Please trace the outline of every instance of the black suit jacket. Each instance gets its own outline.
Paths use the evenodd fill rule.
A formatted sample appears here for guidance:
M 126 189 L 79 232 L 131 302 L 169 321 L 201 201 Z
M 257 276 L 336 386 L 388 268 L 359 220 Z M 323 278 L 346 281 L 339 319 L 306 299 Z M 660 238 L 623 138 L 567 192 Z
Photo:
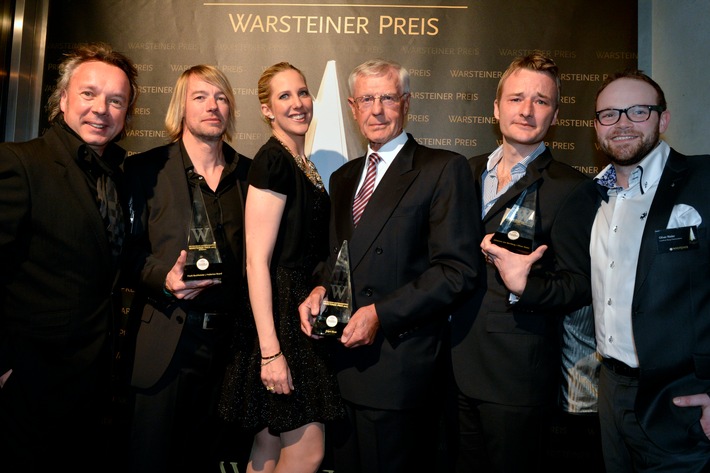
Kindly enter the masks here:
M 136 275 L 136 301 L 131 310 L 139 313 L 140 321 L 135 340 L 135 350 L 131 384 L 138 388 L 150 388 L 156 384 L 167 368 L 174 354 L 184 326 L 186 312 L 178 301 L 165 296 L 163 289 L 167 274 L 174 265 L 179 253 L 187 247 L 187 232 L 192 213 L 192 204 L 183 161 L 180 141 L 129 157 L 126 163 L 126 178 L 130 187 L 132 219 L 131 242 L 129 246 L 131 273 Z M 223 150 L 225 156 L 234 155 L 237 160 L 237 185 L 240 190 L 240 204 L 243 210 L 247 187 L 247 176 L 251 161 L 224 143 Z
M 81 141 L 57 124 L 51 127 L 42 137 L 23 143 L 7 143 L 0 145 L 0 290 L 0 374 L 11 368 L 13 372 L 3 390 L 6 397 L 12 390 L 22 398 L 16 405 L 3 396 L 0 409 L 9 408 L 17 418 L 26 418 L 25 429 L 36 430 L 35 421 L 42 423 L 65 417 L 64 422 L 77 425 L 88 407 L 108 399 L 106 389 L 110 374 L 110 337 L 113 321 L 112 295 L 116 286 L 117 273 L 106 232 L 106 227 L 84 173 L 77 163 Z M 120 158 L 126 153 L 111 143 L 105 152 Z
M 553 403 L 557 392 L 560 364 L 558 326 L 560 316 L 591 302 L 589 240 L 595 208 L 595 194 L 581 184 L 592 181 L 583 174 L 569 166 L 553 159 L 548 148 L 527 167 L 526 174 L 499 198 L 483 219 L 485 234 L 494 233 L 498 228 L 506 209 L 512 206 L 523 190 L 537 183 L 536 225 L 533 245 L 547 244 L 548 248 L 541 259 L 531 269 L 525 290 L 516 304 L 510 305 L 509 293 L 493 266 L 486 265 L 487 283 L 452 315 L 452 359 L 455 378 L 459 389 L 468 397 L 508 405 L 544 405 Z M 490 154 L 470 158 L 478 195 L 483 196 L 481 179 Z M 480 206 L 476 218 L 480 220 Z
M 329 263 L 331 268 L 343 239 L 349 242 L 353 292 L 353 310 L 374 303 L 381 326 L 373 345 L 351 349 L 339 346 L 336 355 L 338 378 L 343 398 L 359 405 L 383 409 L 398 409 L 419 407 L 425 402 L 434 382 L 443 328 L 453 303 L 473 287 L 476 281 L 479 256 L 480 228 L 474 209 L 480 207 L 473 188 L 472 177 L 465 158 L 449 151 L 433 149 L 418 145 L 410 135 L 407 142 L 392 163 L 373 194 L 355 230 L 352 221 L 352 208 L 355 192 L 366 162 L 364 157 L 346 163 L 333 174 L 330 181 L 332 208 L 330 239 L 332 253 Z
M 710 444 L 699 426 L 700 408 L 678 408 L 671 402 L 674 396 L 710 392 L 710 235 L 707 228 L 710 218 L 710 197 L 708 190 L 710 179 L 710 156 L 686 156 L 671 150 L 646 221 L 640 247 L 632 305 L 633 334 L 640 367 L 639 385 L 635 408 L 640 423 L 651 440 L 666 451 L 681 451 L 700 444 Z M 685 251 L 659 252 L 657 231 L 666 229 L 674 206 L 681 204 L 694 208 L 703 220 L 697 229 L 698 248 Z

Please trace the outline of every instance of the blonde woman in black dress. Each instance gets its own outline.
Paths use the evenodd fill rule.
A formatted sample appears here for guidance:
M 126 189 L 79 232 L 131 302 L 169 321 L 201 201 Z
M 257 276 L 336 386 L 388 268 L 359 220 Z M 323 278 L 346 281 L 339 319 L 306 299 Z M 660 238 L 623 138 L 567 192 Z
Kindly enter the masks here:
M 226 393 L 231 396 L 230 409 L 246 426 L 256 430 L 247 472 L 317 472 L 324 456 L 324 423 L 340 417 L 343 411 L 334 374 L 329 366 L 327 340 L 311 340 L 301 332 L 298 305 L 310 292 L 312 275 L 317 263 L 327 257 L 330 201 L 317 170 L 305 154 L 305 139 L 313 114 L 313 101 L 302 73 L 289 63 L 280 63 L 267 68 L 259 79 L 258 88 L 262 114 L 271 127 L 272 135 L 255 156 L 250 172 L 245 214 L 247 272 L 250 302 L 258 335 L 251 358 L 246 363 L 246 373 L 228 376 Z

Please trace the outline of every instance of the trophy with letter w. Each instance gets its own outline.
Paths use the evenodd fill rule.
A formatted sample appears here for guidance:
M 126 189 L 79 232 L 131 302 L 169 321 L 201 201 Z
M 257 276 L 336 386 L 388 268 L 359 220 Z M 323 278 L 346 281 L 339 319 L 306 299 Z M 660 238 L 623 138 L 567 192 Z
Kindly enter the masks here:
M 352 312 L 352 295 L 350 265 L 347 239 L 341 245 L 327 290 L 326 298 L 324 299 L 320 314 L 315 319 L 312 330 L 313 335 L 339 337 L 350 319 Z
M 537 196 L 537 185 L 535 184 L 522 192 L 512 207 L 507 209 L 505 213 L 498 229 L 492 238 L 491 242 L 512 252 L 519 254 L 531 254 L 533 247 L 533 241 L 535 229 L 535 215 Z
M 189 229 L 187 253 L 187 259 L 183 279 L 188 280 L 221 278 L 222 274 L 222 261 L 219 253 L 214 235 L 205 206 L 204 199 L 198 187 L 194 190 L 192 218 Z

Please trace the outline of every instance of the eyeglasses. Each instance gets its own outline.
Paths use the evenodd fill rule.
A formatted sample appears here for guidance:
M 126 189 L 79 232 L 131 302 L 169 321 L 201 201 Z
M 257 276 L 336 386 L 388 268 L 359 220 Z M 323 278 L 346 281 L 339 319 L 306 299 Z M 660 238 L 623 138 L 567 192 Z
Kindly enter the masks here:
M 660 113 L 665 111 L 665 107 L 660 105 L 636 105 L 623 109 L 613 109 L 613 108 L 601 110 L 596 112 L 596 118 L 601 125 L 608 126 L 616 124 L 620 119 L 622 114 L 625 114 L 630 121 L 638 123 L 647 121 L 650 117 L 652 111 L 656 111 Z
M 376 100 L 379 100 L 383 107 L 393 108 L 400 102 L 402 98 L 409 95 L 408 92 L 400 95 L 392 94 L 370 95 L 366 95 L 352 99 L 353 101 L 360 110 L 365 110 L 372 107 Z

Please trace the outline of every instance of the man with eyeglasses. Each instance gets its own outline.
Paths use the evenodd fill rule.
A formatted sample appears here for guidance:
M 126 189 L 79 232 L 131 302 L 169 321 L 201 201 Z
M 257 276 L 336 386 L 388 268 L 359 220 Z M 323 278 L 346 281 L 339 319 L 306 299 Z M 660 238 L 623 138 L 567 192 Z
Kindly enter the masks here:
M 592 288 L 595 317 L 597 349 L 603 358 L 599 391 L 599 409 L 604 457 L 607 472 L 708 471 L 710 464 L 710 384 L 710 247 L 707 223 L 710 218 L 710 156 L 683 156 L 659 138 L 668 128 L 670 117 L 663 91 L 658 84 L 641 71 L 632 70 L 610 76 L 602 85 L 596 97 L 596 131 L 598 143 L 611 162 L 595 179 L 599 197 L 599 206 L 593 226 L 590 252 L 592 259 Z
M 435 471 L 439 440 L 437 423 L 443 404 L 444 375 L 442 342 L 447 319 L 454 302 L 475 287 L 479 265 L 480 220 L 475 210 L 478 205 L 470 170 L 464 157 L 453 152 L 422 146 L 403 129 L 410 103 L 408 71 L 395 62 L 372 59 L 355 68 L 349 78 L 351 111 L 369 145 L 366 156 L 347 162 L 331 176 L 330 187 L 332 204 L 330 242 L 332 253 L 326 267 L 332 268 L 339 248 L 345 239 L 349 243 L 353 313 L 336 347 L 335 360 L 340 389 L 348 411 L 348 420 L 331 430 L 336 472 L 348 473 Z M 317 286 L 300 307 L 303 331 L 311 336 L 311 326 L 326 293 L 324 286 Z M 324 274 L 321 281 L 330 281 Z

